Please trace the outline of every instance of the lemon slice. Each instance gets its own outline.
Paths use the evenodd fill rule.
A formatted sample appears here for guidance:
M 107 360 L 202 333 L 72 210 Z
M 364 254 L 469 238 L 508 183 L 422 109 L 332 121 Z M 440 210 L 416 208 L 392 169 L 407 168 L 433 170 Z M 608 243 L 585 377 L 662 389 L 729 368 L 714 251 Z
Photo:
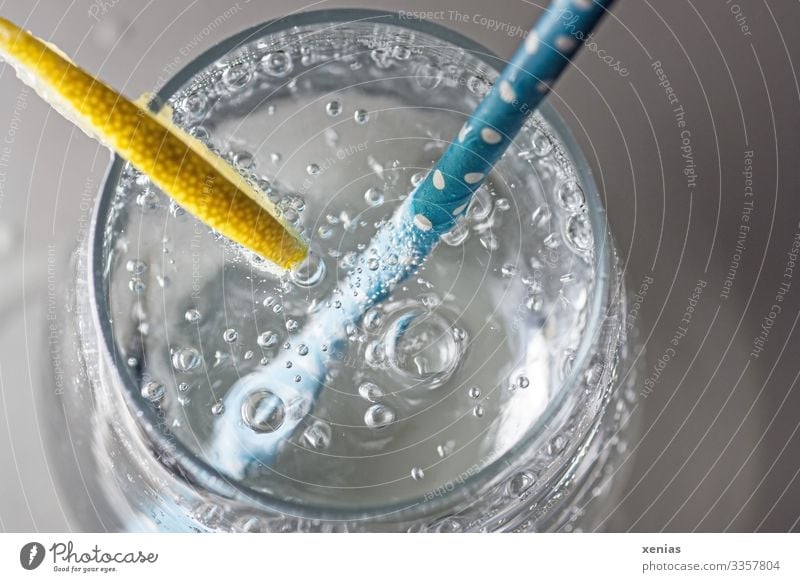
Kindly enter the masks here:
M 234 169 L 199 142 L 172 124 L 167 115 L 155 115 L 141 103 L 134 103 L 75 65 L 61 51 L 18 27 L 8 20 L 0 18 L 0 58 L 14 67 L 21 80 L 30 86 L 55 109 L 76 125 L 127 160 L 186 210 L 227 237 L 282 267 L 293 268 L 307 256 L 307 245 L 297 232 L 279 216 L 279 212 L 269 200 Z

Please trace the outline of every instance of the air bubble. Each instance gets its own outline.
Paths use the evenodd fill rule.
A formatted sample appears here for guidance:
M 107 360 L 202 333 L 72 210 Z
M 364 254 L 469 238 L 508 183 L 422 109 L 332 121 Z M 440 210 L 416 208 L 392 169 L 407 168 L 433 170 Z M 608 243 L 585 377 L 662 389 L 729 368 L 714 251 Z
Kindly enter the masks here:
M 579 184 L 574 180 L 569 180 L 562 183 L 558 188 L 557 192 L 558 200 L 565 209 L 570 210 L 577 210 L 583 207 L 585 203 L 585 199 L 583 191 Z
M 380 404 L 376 404 L 367 409 L 364 417 L 364 421 L 367 427 L 377 430 L 384 429 L 394 422 L 395 418 L 395 412 L 390 407 Z
M 222 75 L 222 81 L 229 90 L 235 91 L 243 88 L 249 83 L 252 77 L 252 66 L 247 62 L 240 63 L 237 63 L 225 69 Z
M 505 198 L 498 198 L 495 203 L 495 208 L 500 211 L 508 211 L 511 206 L 509 201 Z
M 565 449 L 569 441 L 564 435 L 557 435 L 551 439 L 547 446 L 547 451 L 548 455 L 552 456 L 556 456 L 562 453 Z
M 455 247 L 459 246 L 465 242 L 469 236 L 470 232 L 468 227 L 464 220 L 458 220 L 451 230 L 441 235 L 441 239 L 446 245 Z
M 467 81 L 467 87 L 471 92 L 480 97 L 484 96 L 488 93 L 490 86 L 486 79 L 480 76 L 472 75 Z
M 265 348 L 273 347 L 278 341 L 278 335 L 273 331 L 265 331 L 259 335 L 257 339 L 257 343 L 260 347 Z
M 524 471 L 516 474 L 509 480 L 506 486 L 507 494 L 512 497 L 519 497 L 533 485 L 535 481 L 535 477 L 530 472 Z
M 485 186 L 481 185 L 475 192 L 473 196 L 466 216 L 471 220 L 478 222 L 485 220 L 491 214 L 492 204 L 491 195 Z
M 400 61 L 404 61 L 409 59 L 412 53 L 410 48 L 404 45 L 395 45 L 392 50 L 392 56 L 396 59 Z
M 537 156 L 542 157 L 546 156 L 551 152 L 553 145 L 549 137 L 545 132 L 538 128 L 536 128 L 533 132 L 531 139 L 531 144 L 533 151 Z
M 233 155 L 232 161 L 234 166 L 238 169 L 243 170 L 251 170 L 254 166 L 254 160 L 252 155 L 248 152 L 238 152 Z
M 146 190 L 138 195 L 136 199 L 137 206 L 140 206 L 143 212 L 153 212 L 159 208 L 159 199 L 158 195 L 154 190 L 147 188 Z
M 478 418 L 482 418 L 485 414 L 485 410 L 483 406 L 481 405 L 476 405 L 473 409 L 473 415 Z
M 338 116 L 341 112 L 342 109 L 340 101 L 333 100 L 326 104 L 326 111 L 329 116 L 334 117 Z
M 242 419 L 247 426 L 256 433 L 270 433 L 275 431 L 281 427 L 285 419 L 286 413 L 285 406 L 283 400 L 273 393 L 267 390 L 260 390 L 248 395 L 242 404 L 241 413 Z
M 214 416 L 219 416 L 223 414 L 225 410 L 225 406 L 223 402 L 219 401 L 218 401 L 211 407 L 211 411 Z
M 376 308 L 372 308 L 366 312 L 363 318 L 363 324 L 366 330 L 370 331 L 374 331 L 380 328 L 383 322 L 383 315 L 381 311 Z
M 185 113 L 196 120 L 202 118 L 207 111 L 209 102 L 205 93 L 192 93 L 183 100 L 182 108 Z
M 384 395 L 383 389 L 371 382 L 363 382 L 358 388 L 358 392 L 361 398 L 369 402 L 374 403 L 378 402 Z
M 547 226 L 549 222 L 551 215 L 550 208 L 546 205 L 539 206 L 532 214 L 531 217 L 532 226 L 536 228 L 542 228 Z
M 354 114 L 354 119 L 356 123 L 361 125 L 366 124 L 369 120 L 369 114 L 366 110 L 362 109 L 357 109 Z
M 306 416 L 310 412 L 312 404 L 311 400 L 302 396 L 297 396 L 288 402 L 285 408 L 286 414 L 290 419 L 296 420 L 300 420 Z
M 512 278 L 516 276 L 519 271 L 518 267 L 512 264 L 505 264 L 501 269 L 501 274 L 503 278 Z
M 306 170 L 307 174 L 312 176 L 317 175 L 320 173 L 320 167 L 319 165 L 315 163 L 310 163 L 312 164 L 307 165 Z
M 223 333 L 223 339 L 225 342 L 230 344 L 236 342 L 238 338 L 238 333 L 234 328 L 228 328 Z
M 449 379 L 460 363 L 462 352 L 462 343 L 456 340 L 453 334 L 452 324 L 438 312 L 429 312 L 420 308 L 412 308 L 397 315 L 388 329 L 385 337 L 386 353 L 392 370 L 400 376 L 403 381 L 411 381 L 434 389 Z
M 171 216 L 176 219 L 182 219 L 186 217 L 186 212 L 178 203 L 173 200 L 169 205 L 169 212 Z
M 266 54 L 261 58 L 260 63 L 262 70 L 269 75 L 275 77 L 285 77 L 292 71 L 293 65 L 291 57 L 283 51 L 276 51 Z
M 204 126 L 200 125 L 196 125 L 188 130 L 189 135 L 202 142 L 207 143 L 210 138 L 210 135 L 208 131 Z
M 415 76 L 416 83 L 422 88 L 428 90 L 436 89 L 442 81 L 444 76 L 443 71 L 437 66 L 431 63 L 423 63 L 416 69 Z
M 154 403 L 158 403 L 165 397 L 166 391 L 164 384 L 154 381 L 148 381 L 141 387 L 141 395 L 149 401 Z
M 292 281 L 298 286 L 304 288 L 309 288 L 318 285 L 324 278 L 326 271 L 326 266 L 324 260 L 319 254 L 311 252 L 306 258 L 291 274 Z
M 304 431 L 303 438 L 307 445 L 314 449 L 321 450 L 327 449 L 330 445 L 332 436 L 332 431 L 330 425 L 323 421 L 316 421 Z
M 126 264 L 126 270 L 131 273 L 135 275 L 140 275 L 146 272 L 147 268 L 147 264 L 140 260 L 129 260 Z
M 137 277 L 132 277 L 129 282 L 129 289 L 134 293 L 139 294 L 143 293 L 146 289 L 146 285 L 141 279 Z
M 455 447 L 455 441 L 450 440 L 443 444 L 437 445 L 436 449 L 437 455 L 441 458 L 445 458 L 451 454 Z
M 560 238 L 557 233 L 553 232 L 548 235 L 544 238 L 542 242 L 545 247 L 552 250 L 557 249 L 560 245 Z
M 413 480 L 418 481 L 424 479 L 425 475 L 424 470 L 418 467 L 413 467 L 411 470 L 411 476 Z
M 481 395 L 481 391 L 479 387 L 475 386 L 472 386 L 468 391 L 468 396 L 472 399 L 476 399 L 480 397 Z
M 196 368 L 201 365 L 203 358 L 199 351 L 191 347 L 186 347 L 175 350 L 172 356 L 172 364 L 175 369 L 180 372 L 188 372 Z
M 571 215 L 567 221 L 565 237 L 568 243 L 573 247 L 579 251 L 589 251 L 593 246 L 593 240 L 591 226 L 588 217 L 582 213 Z
M 366 190 L 364 197 L 365 200 L 369 206 L 374 207 L 383 204 L 384 200 L 384 195 L 383 191 L 379 188 L 375 187 L 371 187 Z

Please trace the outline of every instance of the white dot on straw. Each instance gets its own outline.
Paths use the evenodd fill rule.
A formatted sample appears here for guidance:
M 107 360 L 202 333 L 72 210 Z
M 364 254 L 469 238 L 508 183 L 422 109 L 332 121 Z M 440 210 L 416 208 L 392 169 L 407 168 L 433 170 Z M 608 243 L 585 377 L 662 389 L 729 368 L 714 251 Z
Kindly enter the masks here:
M 538 35 L 534 32 L 530 32 L 527 36 L 525 42 L 525 49 L 528 54 L 533 54 L 537 52 L 539 47 L 540 41 Z
M 594 4 L 594 0 L 574 0 L 574 5 L 578 8 L 582 10 L 586 10 L 592 8 L 593 4 Z
M 464 175 L 464 179 L 466 183 L 470 184 L 474 184 L 480 181 L 484 176 L 484 174 L 479 172 L 471 172 Z
M 576 39 L 572 37 L 568 36 L 559 36 L 556 40 L 556 46 L 560 51 L 565 52 L 570 50 L 574 48 L 576 44 Z
M 466 202 L 465 204 L 462 205 L 453 210 L 453 215 L 458 215 L 462 213 L 465 209 L 467 206 Z
M 551 88 L 551 81 L 545 80 L 546 81 L 542 81 L 537 84 L 537 89 L 540 93 L 544 93 L 550 90 Z
M 442 191 L 445 187 L 445 180 L 443 175 L 440 170 L 436 169 L 434 172 L 432 181 L 435 188 Z
M 467 135 L 471 129 L 469 125 L 465 124 L 461 129 L 458 134 L 458 138 L 460 142 L 463 142 Z
M 429 231 L 432 227 L 432 223 L 428 218 L 421 214 L 417 214 L 414 218 L 414 223 L 416 227 L 423 231 Z
M 502 80 L 499 86 L 499 91 L 500 97 L 504 102 L 508 103 L 512 103 L 517 97 L 516 92 L 508 81 Z
M 498 132 L 488 127 L 481 130 L 481 139 L 488 144 L 493 145 L 498 143 L 501 141 L 502 137 Z

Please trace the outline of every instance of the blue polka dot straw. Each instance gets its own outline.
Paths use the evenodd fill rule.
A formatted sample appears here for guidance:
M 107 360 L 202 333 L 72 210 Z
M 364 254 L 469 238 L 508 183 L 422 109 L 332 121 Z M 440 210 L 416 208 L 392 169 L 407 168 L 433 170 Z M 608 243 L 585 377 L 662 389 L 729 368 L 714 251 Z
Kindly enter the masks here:
M 548 8 L 528 35 L 494 85 L 426 179 L 421 182 L 411 197 L 414 225 L 421 230 L 441 234 L 450 230 L 457 219 L 465 213 L 473 194 L 524 124 L 527 118 L 549 92 L 552 85 L 566 67 L 573 55 L 614 0 L 555 0 Z
M 381 268 L 374 271 L 355 269 L 340 283 L 340 291 L 331 302 L 335 308 L 321 311 L 311 325 L 307 325 L 295 343 L 311 346 L 326 346 L 310 352 L 289 371 L 282 365 L 272 365 L 241 378 L 225 396 L 225 414 L 231 417 L 215 423 L 216 431 L 209 452 L 218 467 L 231 476 L 241 477 L 253 463 L 272 465 L 280 444 L 296 427 L 299 420 L 284 419 L 279 427 L 266 434 L 259 434 L 245 428 L 236 417 L 251 398 L 266 386 L 286 403 L 299 397 L 313 402 L 322 388 L 326 372 L 336 355 L 344 352 L 344 330 L 349 323 L 358 321 L 368 308 L 387 297 L 395 285 L 416 271 L 443 235 L 465 214 L 474 193 L 570 61 L 572 57 L 614 0 L 554 0 L 532 29 L 494 85 L 440 159 L 371 242 L 356 264 L 364 264 L 369 257 L 381 257 Z

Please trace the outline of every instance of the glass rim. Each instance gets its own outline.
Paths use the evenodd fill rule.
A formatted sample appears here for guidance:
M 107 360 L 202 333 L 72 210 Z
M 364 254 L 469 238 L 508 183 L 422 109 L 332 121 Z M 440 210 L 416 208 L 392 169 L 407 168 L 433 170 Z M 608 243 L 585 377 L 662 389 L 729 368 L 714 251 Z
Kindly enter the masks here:
M 144 403 L 133 376 L 121 373 L 120 358 L 109 312 L 109 296 L 105 278 L 104 238 L 110 207 L 125 160 L 114 154 L 104 177 L 92 218 L 89 238 L 89 298 L 93 323 L 103 337 L 99 343 L 98 359 L 107 358 L 112 382 L 122 385 L 123 397 L 140 430 L 159 447 L 174 454 L 176 461 L 191 477 L 192 481 L 208 492 L 245 504 L 255 504 L 258 508 L 292 517 L 330 521 L 355 521 L 368 519 L 392 521 L 393 517 L 406 521 L 453 507 L 481 490 L 484 485 L 513 464 L 513 460 L 531 448 L 547 423 L 561 408 L 590 359 L 608 297 L 611 261 L 609 253 L 611 246 L 605 212 L 594 177 L 581 149 L 560 114 L 545 100 L 537 110 L 556 133 L 584 191 L 594 244 L 594 286 L 587 322 L 569 374 L 540 416 L 519 441 L 476 473 L 433 500 L 411 499 L 386 505 L 358 508 L 330 507 L 284 500 L 275 495 L 254 489 L 235 481 L 198 456 L 178 439 L 170 439 L 161 431 L 156 413 Z M 214 45 L 186 64 L 156 92 L 150 108 L 158 109 L 183 88 L 199 72 L 252 40 L 298 27 L 322 24 L 339 25 L 358 22 L 376 22 L 430 35 L 467 52 L 499 73 L 506 62 L 481 44 L 445 26 L 425 20 L 403 18 L 397 13 L 379 10 L 340 8 L 296 13 L 270 20 L 238 32 Z

